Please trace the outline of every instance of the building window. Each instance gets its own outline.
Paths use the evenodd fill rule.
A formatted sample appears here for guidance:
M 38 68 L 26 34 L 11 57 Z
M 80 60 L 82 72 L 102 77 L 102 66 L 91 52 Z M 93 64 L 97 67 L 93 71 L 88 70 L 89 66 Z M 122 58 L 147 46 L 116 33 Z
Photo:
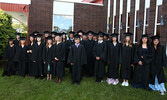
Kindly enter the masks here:
M 73 30 L 73 25 L 74 9 L 74 2 L 57 1 L 54 1 L 53 6 L 53 31 L 60 32 L 67 32 Z

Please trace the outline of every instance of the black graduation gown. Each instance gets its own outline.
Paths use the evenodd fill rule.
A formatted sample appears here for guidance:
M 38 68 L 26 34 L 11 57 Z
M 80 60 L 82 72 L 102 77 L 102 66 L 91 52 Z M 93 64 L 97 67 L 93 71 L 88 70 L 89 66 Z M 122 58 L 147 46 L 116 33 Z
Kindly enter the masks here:
M 105 75 L 105 63 L 107 59 L 106 57 L 107 55 L 107 46 L 106 42 L 101 42 L 103 43 L 96 43 L 93 49 L 94 60 L 95 59 L 97 58 L 95 57 L 100 57 L 100 60 L 95 60 L 95 76 L 98 78 L 102 79 Z
M 134 68 L 134 72 L 132 84 L 133 87 L 141 88 L 145 88 L 147 89 L 149 81 L 149 74 L 150 68 L 150 64 L 154 55 L 154 51 L 152 46 L 148 46 L 147 50 L 146 48 L 142 48 L 142 46 L 140 45 L 136 47 L 135 51 L 134 60 L 134 64 L 136 64 L 136 66 Z M 140 61 L 142 61 L 143 65 L 141 66 L 137 63 Z M 143 58 L 140 57 L 143 56 Z M 135 84 L 137 85 L 134 85 Z
M 167 82 L 166 81 L 164 72 L 163 67 L 166 67 L 166 60 L 167 62 L 166 57 L 165 51 L 166 53 L 164 46 L 160 46 L 160 50 L 159 51 L 156 49 L 154 49 L 155 53 L 155 54 L 151 63 L 150 70 L 150 81 L 148 81 L 152 84 L 156 83 L 155 82 L 155 78 L 157 75 L 159 85 L 161 83 Z
M 19 74 L 20 76 L 24 76 L 28 73 L 26 73 L 27 67 L 27 63 L 26 65 L 27 61 L 27 46 L 24 46 L 22 49 L 22 46 L 17 46 L 16 50 L 15 61 L 18 62 L 19 68 Z
M 15 39 L 17 40 L 14 40 L 14 44 L 15 46 L 19 46 L 19 40 Z
M 43 75 L 43 69 L 44 71 L 43 66 L 43 60 L 41 56 L 43 53 L 43 44 L 42 43 L 38 45 L 37 43 L 36 46 L 37 44 L 36 49 L 36 53 L 37 53 L 36 57 L 37 55 L 36 60 L 37 73 L 39 76 Z
M 114 44 L 112 43 L 108 43 L 108 64 L 109 62 L 108 71 L 108 78 L 118 79 L 119 64 L 121 63 L 121 45 L 122 44 L 118 43 L 114 46 Z
M 54 70 L 53 71 L 53 66 L 52 59 L 53 61 L 52 57 L 53 59 L 52 53 L 53 55 L 53 46 L 50 47 L 50 48 L 46 46 L 44 46 L 43 51 L 43 56 L 42 54 L 43 60 L 44 63 L 45 61 L 44 68 L 44 75 L 49 74 L 53 74 Z M 48 70 L 48 68 L 50 65 L 50 70 Z
M 34 42 L 33 45 L 29 44 L 27 50 L 32 50 L 32 53 L 28 53 L 28 62 L 29 68 L 28 66 L 29 71 L 29 75 L 32 76 L 37 76 L 37 68 L 36 64 L 37 52 L 36 46 L 37 46 Z
M 92 39 L 93 40 L 86 40 L 84 44 L 85 50 L 86 50 L 87 60 L 87 65 L 85 65 L 85 71 L 88 76 L 93 76 L 94 74 L 94 60 L 95 60 L 93 56 L 93 48 L 96 42 Z
M 121 53 L 122 51 L 122 55 L 121 60 L 122 58 L 121 63 L 121 78 L 123 79 L 130 80 L 131 78 L 131 73 L 132 75 L 131 71 L 133 67 L 130 65 L 133 64 L 134 60 L 134 56 L 135 48 L 133 44 L 132 45 L 131 43 L 132 47 L 125 45 L 126 46 L 122 46 Z
M 68 58 L 68 63 L 70 63 L 68 64 L 73 63 L 72 70 L 72 81 L 75 82 L 80 82 L 82 78 L 82 66 L 85 64 L 87 64 L 87 62 L 85 50 L 84 46 L 81 44 L 77 47 L 74 45 L 72 45 L 70 50 Z
M 11 75 L 9 74 L 14 74 L 16 70 L 14 68 L 14 58 L 16 51 L 16 46 L 15 45 L 11 47 L 12 46 L 8 45 L 5 47 L 4 56 L 3 54 L 3 59 L 7 60 L 6 67 L 5 65 L 4 72 L 5 76 L 6 74 Z
M 66 44 L 62 42 L 58 44 L 55 44 L 53 48 L 53 52 L 52 56 L 53 54 L 54 68 L 54 75 L 58 77 L 62 77 L 64 75 L 65 61 L 66 53 L 65 49 L 66 51 L 65 45 Z M 60 60 L 57 61 L 55 60 L 55 57 Z

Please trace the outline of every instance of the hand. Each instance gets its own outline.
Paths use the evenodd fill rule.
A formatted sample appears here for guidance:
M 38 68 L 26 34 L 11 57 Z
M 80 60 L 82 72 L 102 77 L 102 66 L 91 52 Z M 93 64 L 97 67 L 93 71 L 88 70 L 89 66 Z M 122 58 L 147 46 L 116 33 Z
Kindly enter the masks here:
M 59 60 L 56 56 L 55 59 L 56 60 L 58 61 Z
M 141 67 L 143 65 L 142 61 L 139 61 L 138 63 Z
M 29 53 L 29 50 L 26 52 Z
M 131 64 L 132 67 L 135 65 Z
M 96 57 L 96 60 L 100 60 L 100 57 Z
M 140 57 L 143 59 L 143 56 Z
M 73 65 L 73 63 L 70 64 Z
M 43 63 L 46 64 L 46 62 Z
M 32 53 L 32 50 L 29 50 L 30 53 Z

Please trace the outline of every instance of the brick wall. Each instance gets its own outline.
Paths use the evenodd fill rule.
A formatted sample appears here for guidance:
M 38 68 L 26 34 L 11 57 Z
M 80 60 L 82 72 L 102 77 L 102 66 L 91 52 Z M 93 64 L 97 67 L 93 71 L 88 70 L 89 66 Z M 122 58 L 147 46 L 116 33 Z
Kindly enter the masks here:
M 86 4 L 80 3 L 75 3 L 74 6 L 74 31 L 77 31 L 81 29 L 85 32 L 89 31 L 90 30 L 95 31 L 93 32 L 97 32 L 101 31 L 106 32 L 107 28 L 107 0 L 105 0 L 103 6 L 99 5 Z
M 36 31 L 43 32 L 47 30 L 50 31 L 52 30 L 52 26 L 53 12 L 53 1 L 51 0 L 31 0 L 31 3 L 29 9 L 30 13 L 29 11 L 29 33 L 33 33 L 31 32 Z

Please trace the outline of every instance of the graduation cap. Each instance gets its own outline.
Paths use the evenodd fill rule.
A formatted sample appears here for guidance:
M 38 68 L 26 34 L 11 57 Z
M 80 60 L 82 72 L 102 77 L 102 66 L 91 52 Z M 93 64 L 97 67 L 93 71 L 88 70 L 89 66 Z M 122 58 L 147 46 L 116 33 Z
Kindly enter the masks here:
M 144 34 L 143 33 L 142 38 L 147 37 L 148 37 L 148 34 Z
M 98 36 L 103 37 L 104 35 L 104 33 L 100 31 L 98 34 Z
M 85 33 L 81 30 L 80 30 L 76 33 L 78 34 L 79 33 L 83 33 L 83 34 Z
M 26 37 L 20 37 L 20 40 L 26 40 Z
M 39 32 L 37 31 L 35 31 L 31 34 L 39 34 Z
M 69 34 L 75 34 L 75 32 L 74 31 L 70 31 Z
M 126 36 L 129 36 L 134 35 L 132 33 L 128 32 L 123 34 Z
M 21 34 L 22 33 L 17 33 L 15 34 L 20 36 Z
M 52 40 L 52 38 L 53 37 L 49 36 L 48 35 L 47 40 Z
M 63 34 L 61 33 L 56 33 L 55 36 L 61 36 Z
M 112 37 L 118 37 L 118 34 L 116 33 L 111 34 Z
M 36 36 L 32 33 L 31 35 L 30 33 L 30 37 L 34 37 Z
M 97 33 L 93 33 L 93 36 L 97 36 Z
M 66 35 L 68 33 L 63 32 L 62 35 Z
M 54 35 L 58 32 L 51 32 L 52 35 Z
M 78 34 L 74 36 L 75 39 L 80 38 L 80 34 L 79 36 Z
M 109 33 L 105 33 L 104 36 L 107 36 L 105 37 L 109 38 Z
M 44 31 L 44 34 L 50 34 L 50 31 Z
M 86 33 L 88 34 L 92 34 L 93 36 L 94 32 L 90 30 Z
M 161 37 L 159 35 L 155 35 L 151 37 L 152 40 L 159 39 Z
M 13 38 L 9 38 L 8 41 L 14 41 Z
M 42 37 L 42 34 L 37 34 L 36 38 L 37 37 Z

